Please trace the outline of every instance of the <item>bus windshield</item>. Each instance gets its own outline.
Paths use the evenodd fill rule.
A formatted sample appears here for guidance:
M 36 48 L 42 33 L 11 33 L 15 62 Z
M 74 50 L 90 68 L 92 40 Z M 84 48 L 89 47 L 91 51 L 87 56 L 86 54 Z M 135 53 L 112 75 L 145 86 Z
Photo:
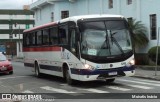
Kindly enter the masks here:
M 90 22 L 92 21 L 86 22 L 84 22 L 80 24 L 80 30 L 82 35 L 81 42 L 81 53 L 85 55 L 91 56 L 106 57 L 114 56 L 118 55 L 122 55 L 131 51 L 132 51 L 132 47 L 131 40 L 128 28 L 127 27 L 124 20 L 111 20 L 106 21 L 98 21 Z

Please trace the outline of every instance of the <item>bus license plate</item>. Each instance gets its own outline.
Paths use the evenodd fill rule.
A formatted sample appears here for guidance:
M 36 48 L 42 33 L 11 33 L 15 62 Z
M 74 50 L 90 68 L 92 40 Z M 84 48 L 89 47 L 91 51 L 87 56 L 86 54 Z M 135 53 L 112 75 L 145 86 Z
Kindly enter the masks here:
M 109 76 L 113 75 L 117 75 L 117 72 L 112 72 L 108 73 Z

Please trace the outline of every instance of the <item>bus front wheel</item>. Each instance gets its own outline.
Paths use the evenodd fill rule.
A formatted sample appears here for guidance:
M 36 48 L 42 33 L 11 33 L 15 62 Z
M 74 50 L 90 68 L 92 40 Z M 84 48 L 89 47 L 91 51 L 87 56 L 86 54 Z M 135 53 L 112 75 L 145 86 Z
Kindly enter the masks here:
M 65 71 L 65 76 L 66 82 L 70 85 L 72 85 L 74 82 L 73 78 L 72 80 L 69 72 L 69 71 L 68 67 Z
M 106 83 L 110 83 L 114 82 L 115 78 L 111 79 L 106 79 Z
M 42 76 L 41 75 L 39 69 L 38 63 L 35 63 L 35 75 L 38 77 Z

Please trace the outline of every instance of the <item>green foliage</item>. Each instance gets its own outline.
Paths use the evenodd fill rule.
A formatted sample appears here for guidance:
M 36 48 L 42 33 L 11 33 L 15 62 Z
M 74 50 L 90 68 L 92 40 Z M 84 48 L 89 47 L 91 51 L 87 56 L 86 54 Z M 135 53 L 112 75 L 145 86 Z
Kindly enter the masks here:
M 157 50 L 157 46 L 154 47 L 153 47 L 148 51 L 148 55 L 150 59 L 154 62 L 156 62 L 156 56 Z M 160 65 L 160 46 L 158 46 L 158 65 Z
M 141 21 L 136 21 L 135 19 L 133 20 L 132 20 L 128 22 L 129 24 L 129 26 L 133 33 L 132 35 L 132 39 L 134 47 L 138 47 L 145 46 L 149 41 L 146 35 L 147 31 L 147 29 Z

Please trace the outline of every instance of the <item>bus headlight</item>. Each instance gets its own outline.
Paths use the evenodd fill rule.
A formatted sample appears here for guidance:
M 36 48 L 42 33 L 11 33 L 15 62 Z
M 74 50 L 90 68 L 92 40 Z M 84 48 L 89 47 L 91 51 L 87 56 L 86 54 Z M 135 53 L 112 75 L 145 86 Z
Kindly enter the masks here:
M 130 61 L 129 64 L 131 65 L 135 65 L 135 60 L 134 59 Z
M 90 70 L 94 70 L 95 68 L 87 64 L 84 64 L 84 66 L 85 68 Z
M 131 59 L 127 65 L 128 66 L 136 65 L 135 64 L 135 60 L 133 58 L 132 61 Z
M 87 64 L 84 65 L 86 69 L 89 69 L 91 66 Z

